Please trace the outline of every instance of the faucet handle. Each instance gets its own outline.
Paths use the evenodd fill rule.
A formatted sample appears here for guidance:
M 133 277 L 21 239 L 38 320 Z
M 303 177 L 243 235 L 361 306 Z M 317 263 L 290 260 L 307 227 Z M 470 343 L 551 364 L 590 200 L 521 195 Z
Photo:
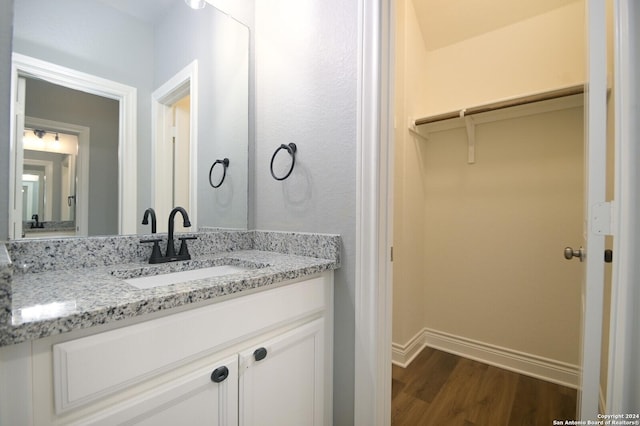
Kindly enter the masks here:
M 195 236 L 187 236 L 185 237 L 178 237 L 181 242 L 181 243 L 178 256 L 183 257 L 187 259 L 191 259 L 191 257 L 188 251 L 187 243 L 186 240 L 193 240 L 198 238 Z
M 162 239 L 158 238 L 156 239 L 144 239 L 139 241 L 142 243 L 153 243 L 153 246 L 151 255 L 149 259 L 149 263 L 152 264 L 159 263 L 159 262 L 162 257 L 161 251 L 160 250 L 159 243 Z
M 142 239 L 141 238 L 140 243 L 153 243 L 162 241 L 162 239 L 160 238 L 156 238 L 152 239 Z

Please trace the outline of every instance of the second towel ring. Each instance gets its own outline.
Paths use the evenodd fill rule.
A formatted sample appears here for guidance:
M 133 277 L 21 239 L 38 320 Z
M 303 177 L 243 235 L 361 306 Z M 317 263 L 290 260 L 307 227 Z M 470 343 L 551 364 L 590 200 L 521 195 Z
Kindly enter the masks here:
M 224 160 L 216 160 L 212 165 L 209 172 L 209 181 L 210 185 L 214 188 L 219 188 L 222 184 L 224 181 L 226 176 L 226 172 L 229 165 L 229 159 L 227 158 L 222 159 Z M 217 185 L 214 185 L 211 179 L 212 179 L 212 173 L 214 168 L 216 164 L 222 164 L 223 169 L 223 173 L 222 177 Z
M 277 148 L 273 155 L 271 159 L 270 166 L 270 171 L 273 178 L 279 181 L 284 180 L 289 177 L 293 170 L 295 165 L 295 156 L 297 148 L 295 143 L 289 143 L 288 145 L 282 144 Z M 273 169 L 273 165 L 275 158 L 279 151 L 284 149 L 288 151 L 292 158 L 291 166 L 288 172 L 282 177 L 276 176 Z

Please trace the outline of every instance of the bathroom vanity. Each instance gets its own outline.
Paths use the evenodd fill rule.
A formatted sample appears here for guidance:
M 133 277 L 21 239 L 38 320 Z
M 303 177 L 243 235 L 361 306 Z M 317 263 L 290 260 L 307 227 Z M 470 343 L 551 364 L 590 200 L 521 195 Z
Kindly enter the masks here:
M 329 425 L 332 419 L 332 398 L 333 270 L 340 266 L 340 237 L 327 235 L 248 232 L 235 233 L 197 233 L 191 261 L 149 266 L 141 259 L 119 264 L 116 257 L 102 256 L 93 258 L 85 256 L 75 262 L 91 266 L 62 269 L 45 261 L 36 262 L 30 256 L 46 246 L 44 241 L 28 250 L 16 243 L 9 243 L 14 269 L 25 268 L 27 272 L 13 271 L 11 323 L 0 325 L 0 424 L 50 425 L 55 424 L 110 425 L 118 424 Z M 151 281 L 190 270 L 214 270 L 211 276 L 140 288 L 128 283 L 142 277 Z M 113 253 L 133 250 L 133 257 L 149 254 L 128 237 L 111 237 Z M 74 249 L 49 244 L 49 249 L 61 253 Z M 93 239 L 82 239 L 85 248 Z M 96 246 L 104 246 L 106 241 L 96 241 Z

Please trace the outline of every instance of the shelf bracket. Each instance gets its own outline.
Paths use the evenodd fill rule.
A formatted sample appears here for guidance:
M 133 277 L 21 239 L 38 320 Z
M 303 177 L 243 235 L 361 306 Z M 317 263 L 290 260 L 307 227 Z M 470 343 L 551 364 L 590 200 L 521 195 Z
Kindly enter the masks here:
M 415 119 L 409 116 L 408 121 L 408 130 L 415 135 L 425 140 L 429 140 L 428 136 L 425 135 L 421 133 L 415 123 Z
M 476 145 L 475 134 L 475 125 L 471 116 L 464 116 L 464 109 L 460 113 L 461 118 L 464 118 L 466 127 L 468 142 L 468 164 L 475 164 L 475 149 Z

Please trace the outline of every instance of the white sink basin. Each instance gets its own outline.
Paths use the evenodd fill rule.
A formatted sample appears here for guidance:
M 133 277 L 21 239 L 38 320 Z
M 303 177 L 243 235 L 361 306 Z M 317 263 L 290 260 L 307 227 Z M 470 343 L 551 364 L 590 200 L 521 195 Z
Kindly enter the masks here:
M 255 268 L 231 265 L 217 266 L 162 274 L 156 275 L 125 279 L 124 281 L 133 286 L 139 289 L 146 289 L 180 283 L 194 280 L 203 279 L 233 274 L 250 270 Z

